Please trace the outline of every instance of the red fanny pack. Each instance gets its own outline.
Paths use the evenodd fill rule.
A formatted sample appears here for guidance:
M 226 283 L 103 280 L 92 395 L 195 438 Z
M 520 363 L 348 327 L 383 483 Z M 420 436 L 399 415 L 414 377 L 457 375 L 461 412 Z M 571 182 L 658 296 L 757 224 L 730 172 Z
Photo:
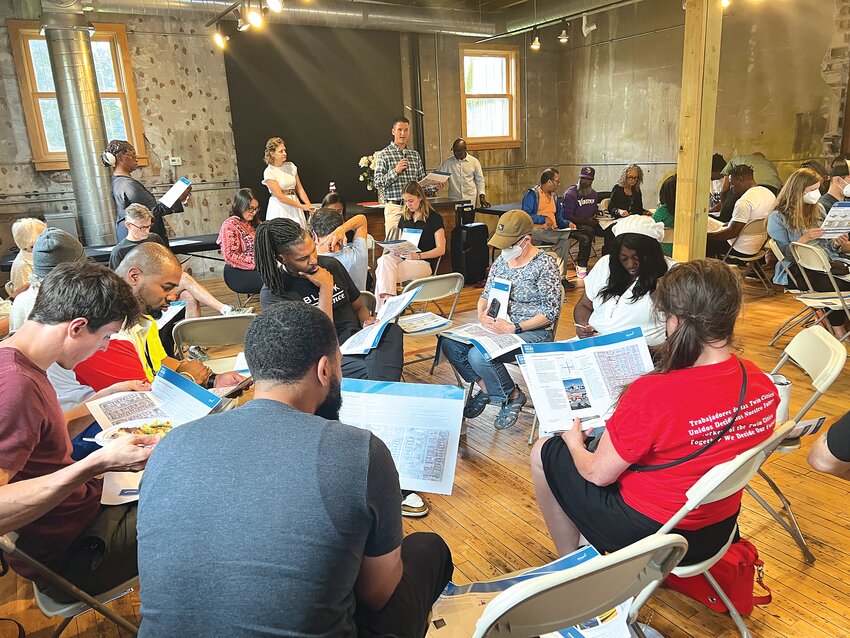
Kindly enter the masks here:
M 743 615 L 751 613 L 755 605 L 766 605 L 772 601 L 772 593 L 763 581 L 764 569 L 756 548 L 750 541 L 742 539 L 731 545 L 724 555 L 709 571 L 731 601 L 739 613 Z M 696 600 L 716 611 L 723 613 L 728 611 L 726 606 L 704 576 L 702 574 L 684 579 L 670 574 L 664 582 L 667 586 Z M 754 583 L 758 585 L 765 593 L 756 597 L 754 593 Z

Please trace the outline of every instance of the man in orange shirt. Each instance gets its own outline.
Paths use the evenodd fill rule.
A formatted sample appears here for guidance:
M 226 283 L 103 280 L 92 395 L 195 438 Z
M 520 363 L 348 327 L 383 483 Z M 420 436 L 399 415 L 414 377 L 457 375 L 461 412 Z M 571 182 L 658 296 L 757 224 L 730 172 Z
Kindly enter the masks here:
M 532 234 L 532 240 L 535 245 L 553 245 L 552 250 L 557 257 L 561 278 L 561 283 L 566 291 L 574 289 L 576 284 L 567 280 L 566 269 L 570 256 L 570 231 L 576 228 L 574 224 L 565 219 L 562 208 L 562 199 L 557 192 L 560 185 L 560 172 L 551 166 L 542 172 L 539 185 L 529 188 L 522 201 L 521 208 L 530 215 L 535 225 L 535 229 Z

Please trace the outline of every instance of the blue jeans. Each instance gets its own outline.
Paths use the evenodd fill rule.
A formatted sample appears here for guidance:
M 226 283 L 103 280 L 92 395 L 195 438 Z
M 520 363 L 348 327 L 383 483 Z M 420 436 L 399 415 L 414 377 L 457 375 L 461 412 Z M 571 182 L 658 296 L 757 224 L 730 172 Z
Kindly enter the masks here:
M 482 380 L 491 399 L 505 403 L 516 387 L 504 363 L 515 362 L 515 358 L 518 351 L 512 351 L 488 362 L 477 348 L 471 345 L 458 342 L 447 338 L 442 338 L 442 351 L 460 376 L 466 381 L 472 383 Z M 547 327 L 522 333 L 520 337 L 527 343 L 535 343 L 553 340 L 552 329 Z

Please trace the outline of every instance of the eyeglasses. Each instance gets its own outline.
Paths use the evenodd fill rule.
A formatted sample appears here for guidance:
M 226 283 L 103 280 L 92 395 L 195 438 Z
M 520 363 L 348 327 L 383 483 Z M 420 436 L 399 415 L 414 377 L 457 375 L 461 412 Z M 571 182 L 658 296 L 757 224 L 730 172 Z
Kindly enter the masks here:
M 638 180 L 638 176 L 630 176 L 632 175 L 628 176 L 625 178 L 629 181 L 636 181 Z
M 138 229 L 143 231 L 147 231 L 151 230 L 152 226 L 152 224 L 148 224 L 143 226 L 138 225 L 132 222 L 129 222 L 130 224 L 131 225 Z
M 244 210 L 246 211 L 243 212 L 253 212 L 255 213 L 259 211 L 261 207 L 257 206 L 255 207 L 250 207 Z

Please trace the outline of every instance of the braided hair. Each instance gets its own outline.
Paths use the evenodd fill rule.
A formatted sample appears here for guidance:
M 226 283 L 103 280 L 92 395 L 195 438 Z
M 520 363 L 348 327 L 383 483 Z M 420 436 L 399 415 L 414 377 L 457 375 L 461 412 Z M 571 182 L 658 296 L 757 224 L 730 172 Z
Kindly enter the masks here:
M 308 238 L 307 231 L 297 223 L 290 219 L 277 218 L 259 225 L 256 232 L 254 244 L 254 250 L 256 269 L 266 287 L 274 294 L 280 294 L 290 289 L 292 276 L 278 268 L 278 255 L 282 255 Z

